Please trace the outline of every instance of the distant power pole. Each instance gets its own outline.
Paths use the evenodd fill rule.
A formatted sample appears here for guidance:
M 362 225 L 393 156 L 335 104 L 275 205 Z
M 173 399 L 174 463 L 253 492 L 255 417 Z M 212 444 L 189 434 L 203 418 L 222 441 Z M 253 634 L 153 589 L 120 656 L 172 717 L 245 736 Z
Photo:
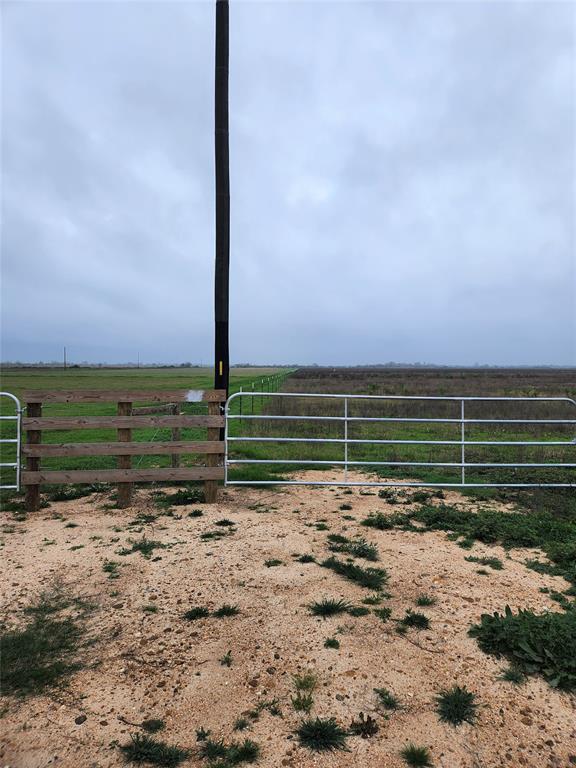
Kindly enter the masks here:
M 228 0 L 216 0 L 215 65 L 215 187 L 216 191 L 215 294 L 215 365 L 214 385 L 215 389 L 224 389 L 228 397 L 229 381 L 229 268 L 230 246 L 230 195 L 229 172 L 229 117 L 228 94 L 229 56 L 229 7 Z
M 67 367 L 67 361 L 66 348 L 64 345 L 63 352 L 63 367 L 65 371 Z

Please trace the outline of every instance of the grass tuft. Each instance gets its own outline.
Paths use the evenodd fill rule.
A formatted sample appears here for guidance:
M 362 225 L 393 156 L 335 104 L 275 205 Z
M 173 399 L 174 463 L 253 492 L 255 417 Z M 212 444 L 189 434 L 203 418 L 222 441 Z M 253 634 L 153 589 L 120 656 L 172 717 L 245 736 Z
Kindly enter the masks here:
M 378 605 L 381 603 L 384 596 L 382 593 L 377 592 L 372 595 L 368 596 L 361 601 L 363 604 L 370 605 Z
M 354 557 L 359 557 L 374 562 L 379 560 L 378 548 L 375 545 L 368 542 L 363 538 L 351 540 L 339 535 L 333 535 L 328 537 L 329 542 L 329 549 L 334 552 L 339 552 L 348 554 Z
M 477 705 L 475 701 L 476 695 L 465 688 L 455 685 L 450 689 L 442 691 L 436 698 L 437 704 L 437 711 L 441 720 L 457 726 L 465 722 L 473 724 L 477 715 Z
M 354 563 L 341 561 L 333 557 L 330 557 L 322 562 L 321 566 L 330 569 L 339 575 L 364 587 L 374 590 L 379 590 L 385 585 L 388 579 L 388 575 L 385 569 L 377 568 L 364 568 Z
M 214 611 L 212 615 L 217 618 L 221 618 L 235 616 L 239 614 L 240 610 L 237 605 L 223 604 L 221 607 Z
M 347 601 L 341 599 L 324 598 L 320 601 L 316 601 L 308 606 L 312 614 L 316 616 L 328 617 L 348 612 L 351 606 Z
M 295 696 L 292 696 L 291 699 L 292 706 L 295 711 L 302 711 L 308 715 L 313 705 L 313 697 L 311 693 L 307 693 L 302 691 L 298 691 Z
M 362 606 L 350 606 L 347 612 L 350 616 L 357 617 L 368 615 L 370 612 L 369 608 Z
M 400 708 L 400 704 L 398 700 L 388 689 L 384 688 L 374 688 L 374 691 L 377 695 L 379 704 L 386 709 L 391 710 L 396 710 Z
M 521 685 L 525 683 L 527 678 L 525 674 L 519 669 L 515 666 L 512 665 L 504 670 L 503 671 L 499 678 L 504 681 L 510 682 L 516 685 Z
M 43 592 L 34 603 L 23 610 L 28 619 L 21 627 L 8 628 L 3 625 L 0 629 L 0 675 L 3 695 L 37 695 L 54 686 L 63 684 L 72 673 L 81 667 L 76 654 L 84 642 L 85 632 L 84 621 L 93 607 L 81 599 L 72 597 L 57 585 L 50 590 Z
M 316 560 L 314 556 L 309 554 L 304 554 L 296 558 L 298 562 L 303 563 L 303 564 L 316 562 Z
M 210 614 L 209 610 L 204 607 L 192 607 L 187 611 L 183 614 L 183 618 L 190 621 L 193 621 L 208 617 Z
M 411 743 L 410 743 L 400 753 L 405 763 L 413 768 L 432 768 L 433 764 L 430 752 L 427 747 L 419 747 Z
M 250 726 L 250 721 L 246 718 L 240 717 L 235 720 L 233 726 L 233 730 L 238 731 L 242 731 L 246 729 Z
M 411 627 L 419 629 L 428 629 L 430 624 L 428 617 L 419 612 L 415 612 L 410 609 L 408 609 L 405 616 L 402 618 L 401 623 L 406 627 Z
M 318 683 L 318 679 L 316 675 L 312 672 L 308 672 L 301 675 L 293 675 L 293 684 L 297 691 L 306 691 L 310 692 L 314 691 Z
M 206 737 L 202 742 L 200 753 L 201 757 L 211 760 L 220 760 L 221 762 L 210 764 L 216 768 L 228 768 L 245 763 L 252 763 L 256 761 L 260 754 L 260 749 L 259 745 L 249 739 L 245 739 L 242 743 L 233 742 L 227 745 L 223 740 L 215 741 Z
M 124 757 L 127 762 L 151 764 L 168 768 L 172 768 L 178 765 L 190 756 L 190 751 L 173 745 L 169 745 L 163 742 L 146 735 L 137 734 L 131 736 L 131 741 L 127 744 L 120 747 Z
M 425 594 L 422 594 L 417 597 L 416 601 L 416 605 L 422 607 L 431 606 L 436 603 L 436 598 Z
M 346 749 L 346 743 L 347 731 L 340 726 L 334 718 L 317 718 L 304 720 L 300 725 L 297 732 L 301 745 L 315 751 L 325 751 L 342 750 Z

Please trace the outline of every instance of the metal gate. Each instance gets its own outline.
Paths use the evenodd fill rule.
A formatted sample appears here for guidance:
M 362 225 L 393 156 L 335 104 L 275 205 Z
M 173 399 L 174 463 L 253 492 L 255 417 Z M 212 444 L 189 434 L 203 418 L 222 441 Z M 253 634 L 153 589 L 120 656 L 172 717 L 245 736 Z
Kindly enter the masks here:
M 401 487 L 493 487 L 526 488 L 543 487 L 576 488 L 576 401 L 567 397 L 473 397 L 242 392 L 231 395 L 226 404 L 225 455 L 225 485 L 303 485 Z M 342 480 L 234 478 L 234 468 L 260 465 L 280 465 L 295 469 L 342 468 Z M 445 481 L 348 480 L 349 469 L 405 468 L 408 475 L 410 468 L 444 470 L 458 473 L 457 480 Z M 351 452 L 361 446 L 369 446 L 372 452 L 388 448 L 429 446 L 434 451 L 446 449 L 456 452 L 453 460 L 388 460 L 385 455 L 363 459 L 351 458 Z M 429 432 L 448 424 L 457 434 L 450 439 L 426 439 L 410 435 L 405 438 L 397 436 L 399 426 L 410 428 L 422 424 Z M 453 415 L 381 415 L 387 410 L 398 408 L 400 404 L 419 410 L 429 405 L 452 407 Z M 287 412 L 284 401 L 294 397 L 307 401 L 307 409 L 314 411 L 313 402 L 331 402 L 331 414 Z M 297 446 L 341 446 L 341 455 L 337 458 L 314 458 L 299 456 Z M 311 423 L 319 425 L 341 425 L 341 436 L 304 436 L 298 432 L 304 426 Z M 394 428 L 394 435 L 383 438 L 356 434 L 350 436 L 351 429 L 362 425 Z M 510 460 L 474 460 L 477 450 L 499 452 L 503 448 L 511 452 Z M 362 406 L 369 401 L 383 412 L 378 415 L 354 414 L 354 406 Z M 511 481 L 501 481 L 499 477 L 481 477 L 480 481 L 468 479 L 472 473 L 494 474 L 502 471 L 512 474 Z M 290 447 L 280 459 L 266 454 L 272 445 Z M 535 430 L 541 433 L 534 439 L 519 439 L 527 435 L 514 436 L 514 430 Z M 271 435 L 265 424 L 291 428 L 280 435 Z M 541 454 L 535 459 L 519 460 L 535 449 Z M 489 431 L 480 439 L 472 439 L 474 429 Z M 539 470 L 548 474 L 544 481 L 533 477 Z M 545 417 L 538 417 L 538 408 L 547 411 Z M 491 412 L 478 416 L 478 410 L 483 408 Z M 536 411 L 536 417 L 526 415 L 524 411 Z M 259 450 L 250 449 L 251 444 L 260 444 Z
M 0 414 L 0 426 L 3 430 L 0 433 L 0 450 L 2 450 L 2 461 L 0 461 L 0 470 L 2 470 L 0 478 L 0 489 L 20 490 L 21 464 L 21 420 L 22 410 L 20 402 L 18 398 L 12 394 L 7 392 L 0 392 L 0 398 L 7 398 L 12 402 L 15 412 L 9 415 Z M 4 424 L 11 422 L 15 422 L 16 430 L 16 436 L 5 437 Z M 13 447 L 14 451 L 14 461 L 4 461 L 4 451 Z M 13 482 L 7 481 L 4 478 L 6 470 L 11 471 Z M 4 445 L 11 447 L 4 450 Z

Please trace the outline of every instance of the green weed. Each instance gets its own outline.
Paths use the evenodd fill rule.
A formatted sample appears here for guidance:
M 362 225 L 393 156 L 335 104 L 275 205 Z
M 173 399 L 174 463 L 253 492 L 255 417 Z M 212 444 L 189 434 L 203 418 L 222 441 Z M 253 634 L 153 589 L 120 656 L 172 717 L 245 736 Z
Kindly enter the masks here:
M 118 553 L 119 555 L 124 556 L 138 552 L 148 560 L 155 549 L 165 549 L 166 545 L 161 542 L 147 539 L 145 536 L 138 540 L 133 540 L 129 539 L 128 542 L 132 547 L 121 549 Z
M 572 519 L 567 515 L 565 519 L 546 511 L 532 510 L 525 512 L 502 512 L 490 509 L 481 509 L 474 512 L 445 505 L 438 506 L 424 506 L 411 513 L 411 517 L 431 530 L 451 531 L 472 542 L 476 540 L 489 544 L 500 544 L 507 549 L 512 548 L 541 548 L 555 567 L 555 575 L 561 575 L 569 581 L 576 584 L 576 528 Z
M 224 656 L 219 659 L 221 666 L 230 667 L 231 667 L 233 662 L 231 649 L 230 651 L 229 649 Z
M 521 610 L 515 615 L 507 605 L 504 614 L 482 614 L 480 623 L 471 627 L 468 633 L 476 639 L 480 647 L 484 652 L 509 659 L 512 665 L 527 675 L 538 674 L 545 678 L 551 686 L 566 690 L 576 690 L 576 611 L 572 610 L 562 613 L 552 613 L 536 614 L 528 610 Z
M 121 564 L 115 561 L 105 560 L 102 567 L 103 572 L 108 573 L 108 578 L 112 580 L 119 578 L 118 568 Z
M 199 487 L 188 487 L 186 488 L 181 488 L 171 494 L 167 494 L 160 491 L 154 494 L 154 500 L 156 505 L 165 508 L 173 506 L 182 506 L 201 503 L 205 502 L 204 491 Z
M 365 717 L 364 713 L 360 711 L 358 720 L 353 719 L 350 725 L 350 732 L 354 735 L 358 735 L 365 739 L 369 738 L 377 733 L 379 729 L 377 722 L 369 715 Z
M 503 570 L 503 563 L 499 558 L 495 557 L 482 557 L 469 556 L 465 557 L 466 561 L 488 566 L 495 570 Z

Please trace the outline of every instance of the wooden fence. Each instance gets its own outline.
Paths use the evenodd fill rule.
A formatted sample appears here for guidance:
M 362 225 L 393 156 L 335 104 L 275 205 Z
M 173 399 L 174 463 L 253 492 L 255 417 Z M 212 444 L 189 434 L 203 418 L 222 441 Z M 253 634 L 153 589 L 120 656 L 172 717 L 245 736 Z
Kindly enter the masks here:
M 22 473 L 22 483 L 26 488 L 26 504 L 29 511 L 36 511 L 40 505 L 41 484 L 118 483 L 118 506 L 125 507 L 131 505 L 133 482 L 204 481 L 206 502 L 216 502 L 218 481 L 224 479 L 223 455 L 224 444 L 220 437 L 224 424 L 223 407 L 226 393 L 222 390 L 132 391 L 35 391 L 25 392 L 26 415 L 22 420 L 22 429 L 27 437 L 21 451 L 26 460 L 26 468 Z M 117 456 L 117 469 L 65 470 L 41 469 L 41 459 L 51 457 L 77 457 L 82 456 Z M 104 428 L 117 430 L 117 442 L 75 442 L 41 444 L 43 432 L 50 430 L 87 430 Z M 101 416 L 42 416 L 43 404 L 78 404 L 99 403 L 117 403 L 117 414 Z M 132 441 L 132 429 L 167 428 L 172 430 L 172 441 Z M 169 455 L 173 458 L 171 467 L 141 469 L 132 467 L 132 456 Z M 179 440 L 181 428 L 206 428 L 207 440 Z M 207 403 L 208 414 L 189 414 L 180 412 L 180 403 Z M 205 464 L 185 467 L 179 466 L 182 454 L 205 454 Z M 132 407 L 134 402 L 155 403 L 151 406 Z

